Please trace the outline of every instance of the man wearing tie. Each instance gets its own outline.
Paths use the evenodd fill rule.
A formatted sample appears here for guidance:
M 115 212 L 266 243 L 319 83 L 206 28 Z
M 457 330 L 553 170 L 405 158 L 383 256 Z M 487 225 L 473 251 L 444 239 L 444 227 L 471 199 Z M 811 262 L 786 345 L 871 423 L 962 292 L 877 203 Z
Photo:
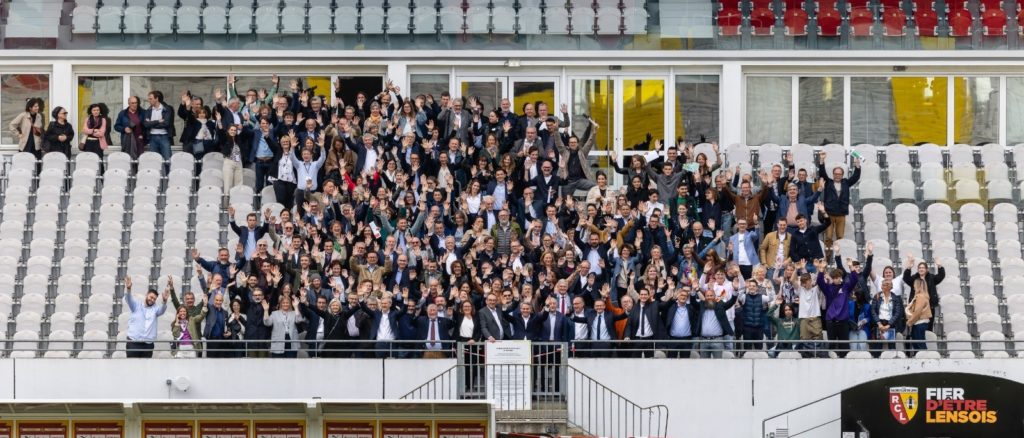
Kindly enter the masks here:
M 654 344 L 656 340 L 662 338 L 663 328 L 657 304 L 653 302 L 650 292 L 646 290 L 639 290 L 639 301 L 629 314 L 625 338 L 632 341 L 625 346 L 631 349 L 634 357 L 653 357 Z
M 556 311 L 562 315 L 567 315 L 572 311 L 572 306 L 571 302 L 572 298 L 568 293 L 568 283 L 566 279 L 558 280 L 555 286 L 555 293 L 550 296 L 554 301 Z M 571 340 L 572 336 L 569 337 Z
M 423 358 L 435 359 L 438 358 L 444 358 L 448 356 L 447 351 L 450 347 L 450 343 L 445 341 L 451 341 L 451 330 L 453 326 L 452 322 L 449 318 L 438 317 L 437 305 L 431 304 L 427 306 L 427 314 L 419 316 L 414 323 L 414 331 L 419 339 L 426 341 L 422 346 L 426 350 L 423 354 Z
M 596 300 L 593 310 L 586 309 L 585 317 L 580 317 L 575 314 L 571 319 L 576 324 L 584 323 L 587 327 L 588 337 L 590 341 L 587 351 L 580 351 L 579 345 L 586 344 L 577 344 L 577 350 L 581 357 L 612 357 L 613 343 L 616 339 L 615 322 L 628 318 L 627 314 L 614 315 L 606 311 L 606 303 L 602 300 Z M 578 296 L 574 301 L 574 305 L 577 300 L 582 301 Z
M 558 368 L 561 364 L 562 355 L 560 346 L 544 345 L 534 345 L 534 357 L 538 358 L 538 364 L 542 366 L 538 370 L 535 392 L 558 392 L 560 388 L 560 373 Z M 546 309 L 540 317 L 542 321 L 539 340 L 543 342 L 562 343 L 570 342 L 573 337 L 573 328 L 569 320 L 558 308 L 558 302 L 552 295 L 546 299 Z
M 385 293 L 379 301 L 379 310 L 366 309 L 373 319 L 370 328 L 370 339 L 376 340 L 376 358 L 405 357 L 405 352 L 401 351 L 395 341 L 403 339 L 400 328 L 403 324 L 403 320 L 407 315 L 405 307 L 401 300 L 402 295 L 395 296 Z
M 470 113 L 463 108 L 462 98 L 453 98 L 450 102 L 450 106 L 443 111 L 438 118 L 439 122 L 446 127 L 446 136 L 450 138 L 457 138 L 463 143 L 471 143 L 469 136 L 469 128 L 472 121 L 472 117 Z
M 501 316 L 501 312 L 497 307 L 497 296 L 492 292 L 486 296 L 485 301 L 486 305 L 479 313 L 478 319 L 481 325 L 481 330 L 482 336 L 490 342 L 498 341 L 508 339 L 511 334 L 511 329 L 507 320 Z
M 691 286 L 683 286 L 676 292 L 676 300 L 667 307 L 664 317 L 668 339 L 675 341 L 668 345 L 668 357 L 674 358 L 689 357 L 693 346 L 691 341 L 698 326 L 697 318 L 699 311 L 696 296 L 691 297 Z

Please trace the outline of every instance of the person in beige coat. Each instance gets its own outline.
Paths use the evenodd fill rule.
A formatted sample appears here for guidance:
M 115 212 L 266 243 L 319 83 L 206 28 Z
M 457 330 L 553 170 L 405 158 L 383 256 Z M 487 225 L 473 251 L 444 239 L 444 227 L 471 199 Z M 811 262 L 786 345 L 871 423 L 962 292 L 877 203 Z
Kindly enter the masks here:
M 924 350 L 928 348 L 925 342 L 925 334 L 927 330 L 929 322 L 933 315 L 931 310 L 928 290 L 926 282 L 922 279 L 917 279 L 914 283 L 913 287 L 914 293 L 913 297 L 906 307 L 907 321 L 907 326 L 910 327 L 910 338 L 915 342 L 911 342 L 910 346 L 912 350 Z
M 19 151 L 33 153 L 37 158 L 42 156 L 42 142 L 43 128 L 45 123 L 42 111 L 44 103 L 41 98 L 31 98 L 26 101 L 25 111 L 17 116 L 10 122 L 9 127 L 11 131 L 18 139 L 19 147 Z

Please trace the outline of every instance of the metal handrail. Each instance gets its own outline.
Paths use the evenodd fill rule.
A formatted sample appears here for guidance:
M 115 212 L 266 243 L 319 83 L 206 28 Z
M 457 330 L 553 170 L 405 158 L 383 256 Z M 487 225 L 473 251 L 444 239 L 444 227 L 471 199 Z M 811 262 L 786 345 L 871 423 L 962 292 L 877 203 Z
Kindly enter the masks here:
M 762 431 L 761 436 L 766 438 L 768 437 L 767 424 L 770 420 L 776 419 L 794 412 L 843 394 L 841 391 L 814 400 L 772 416 L 767 417 L 762 420 Z M 793 437 L 801 434 L 806 433 L 841 419 L 842 418 L 836 418 L 821 424 L 817 425 L 806 430 L 795 433 L 796 434 L 791 433 L 787 436 Z
M 574 382 L 577 378 L 581 381 L 576 385 L 587 387 L 586 395 L 579 391 L 572 395 L 572 401 L 568 404 L 576 409 L 569 409 L 568 422 L 597 436 L 667 436 L 668 420 L 669 411 L 666 405 L 661 404 L 643 407 L 633 402 L 572 366 L 567 366 L 570 376 L 570 382 Z M 628 414 L 628 418 L 616 418 L 612 415 L 606 415 L 610 410 Z M 594 389 L 600 392 L 599 396 L 594 397 Z
M 657 340 L 651 344 L 635 341 L 609 341 L 598 342 L 583 340 L 566 343 L 532 343 L 536 346 L 549 346 L 551 350 L 538 353 L 536 359 L 564 361 L 553 356 L 569 358 L 646 357 L 670 357 L 695 357 L 702 352 L 714 353 L 715 358 L 729 352 L 736 358 L 752 353 L 759 353 L 748 358 L 764 358 L 763 352 L 771 358 L 786 352 L 798 353 L 805 357 L 827 357 L 831 354 L 844 355 L 857 351 L 877 354 L 887 352 L 913 353 L 909 346 L 916 341 L 896 339 L 892 341 L 860 340 L 770 341 L 716 340 L 695 339 L 691 340 Z M 388 352 L 403 357 L 400 353 L 420 353 L 428 351 L 439 351 L 450 357 L 458 357 L 461 365 L 474 366 L 483 365 L 482 343 L 458 344 L 454 341 L 433 341 L 443 346 L 440 350 L 427 350 L 425 340 L 311 340 L 300 339 L 291 341 L 307 349 L 310 344 L 322 347 L 327 344 L 338 345 L 340 351 L 366 353 Z M 118 351 L 124 349 L 128 341 L 123 339 L 50 339 L 44 338 L 22 339 L 5 339 L 0 335 L 0 352 L 53 352 Z M 982 356 L 987 352 L 1004 352 L 1011 356 L 1024 357 L 1024 348 L 1017 349 L 1018 340 L 975 340 L 931 340 L 924 342 L 936 348 L 921 350 L 939 352 L 941 357 L 948 357 L 951 353 L 968 352 Z M 217 350 L 242 351 L 255 349 L 254 344 L 265 350 L 271 340 L 217 340 L 197 339 L 205 351 Z M 153 351 L 177 351 L 179 341 L 163 338 L 153 342 Z M 854 350 L 849 347 L 861 343 L 866 349 Z M 469 351 L 468 346 L 475 346 L 482 351 Z M 747 348 L 751 344 L 757 344 L 757 348 Z M 598 348 L 596 344 L 608 345 Z

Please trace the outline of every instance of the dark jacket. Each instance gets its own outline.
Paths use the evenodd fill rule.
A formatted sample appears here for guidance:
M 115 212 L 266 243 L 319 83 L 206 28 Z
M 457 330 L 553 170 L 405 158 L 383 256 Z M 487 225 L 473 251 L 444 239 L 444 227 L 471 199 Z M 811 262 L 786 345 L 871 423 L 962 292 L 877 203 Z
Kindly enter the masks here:
M 658 302 L 652 302 L 643 305 L 643 311 L 646 315 L 646 319 L 652 330 L 652 336 L 643 339 L 664 339 L 664 325 L 659 315 Z M 625 336 L 625 338 L 638 339 L 638 334 L 640 329 L 641 317 L 640 319 L 641 306 L 638 302 L 629 313 Z
M 170 144 L 173 144 L 176 131 L 174 124 L 174 109 L 165 103 L 161 103 L 163 110 L 161 121 L 151 121 L 150 118 L 152 111 L 152 107 L 142 112 L 142 123 L 145 130 L 146 139 L 151 135 L 151 129 L 166 129 Z
M 58 152 L 69 155 L 71 150 L 71 144 L 73 141 L 75 133 L 72 124 L 68 122 L 61 124 L 55 121 L 51 121 L 44 134 L 43 139 L 44 144 L 43 148 L 44 152 Z M 65 135 L 66 139 L 62 142 L 57 138 L 61 135 Z
M 540 321 L 540 326 L 537 335 L 537 340 L 541 342 L 569 342 L 574 338 L 574 334 L 572 325 L 567 317 L 559 312 L 555 312 L 553 320 L 550 316 L 551 312 L 545 311 L 540 313 L 539 317 Z M 550 339 L 552 324 L 554 324 L 555 339 Z
M 924 279 L 927 285 L 929 298 L 932 307 L 936 307 L 939 302 L 939 298 L 937 294 L 937 285 L 941 283 L 945 277 L 945 272 L 944 268 L 939 266 L 935 275 L 930 272 L 926 274 Z M 908 290 L 911 297 L 913 294 L 913 286 L 915 281 L 921 277 L 917 272 L 911 273 L 909 266 L 904 272 L 903 277 L 903 281 L 911 287 L 903 290 Z
M 250 139 L 243 136 L 244 135 L 240 132 L 234 138 L 222 133 L 220 135 L 219 142 L 220 152 L 224 155 L 226 159 L 230 159 L 233 147 L 237 144 L 239 148 L 243 167 L 248 168 L 252 162 L 252 154 L 251 150 L 252 144 Z
M 124 145 L 128 143 L 128 137 L 136 133 L 142 133 L 146 131 L 141 127 L 149 113 L 145 110 L 139 109 L 138 116 L 140 122 L 140 126 L 132 126 L 130 117 L 129 117 L 127 108 L 118 113 L 113 129 L 116 132 L 120 133 L 121 137 L 120 145 Z M 124 128 L 132 128 L 134 133 L 126 133 Z
M 208 120 L 204 123 L 194 118 L 190 118 L 186 123 L 181 136 L 181 140 L 183 148 L 186 152 L 195 153 L 194 148 L 196 142 L 196 138 L 202 126 L 205 124 L 211 135 L 212 138 L 204 141 L 203 148 L 203 153 L 215 150 L 219 145 L 219 138 L 220 132 L 216 128 L 216 123 L 212 120 Z
M 535 313 L 531 314 L 527 321 L 524 321 L 522 315 L 517 308 L 513 310 L 506 312 L 505 315 L 510 324 L 512 333 L 508 339 L 519 340 L 524 340 L 539 341 L 539 335 L 540 325 L 547 320 L 543 320 Z
M 703 322 L 702 311 L 713 310 L 722 330 L 723 336 L 730 336 L 734 335 L 733 325 L 729 323 L 726 311 L 734 305 L 738 298 L 739 294 L 735 292 L 730 299 L 724 302 L 719 302 L 709 305 L 705 302 L 701 301 L 697 307 L 700 311 L 697 316 L 697 330 L 695 336 L 701 336 Z
M 860 173 L 860 168 L 856 167 L 850 177 L 844 178 L 840 184 L 840 192 L 836 191 L 834 182 L 828 178 L 822 188 L 822 200 L 826 212 L 831 215 L 847 215 L 849 211 L 850 199 L 850 188 L 859 181 Z M 818 173 L 820 176 L 831 175 L 826 170 L 823 164 L 819 164 Z
M 903 332 L 906 320 L 905 309 L 901 296 L 891 294 L 892 302 L 892 314 L 889 320 L 889 326 L 899 332 Z M 872 299 L 871 304 L 872 321 L 876 326 L 879 321 L 879 313 L 881 302 L 881 292 Z
M 797 261 L 801 260 L 810 261 L 824 257 L 819 238 L 819 234 L 825 230 L 830 223 L 830 219 L 823 217 L 820 225 L 808 225 L 807 231 L 802 232 L 798 230 L 788 234 L 791 238 L 789 255 L 792 260 Z

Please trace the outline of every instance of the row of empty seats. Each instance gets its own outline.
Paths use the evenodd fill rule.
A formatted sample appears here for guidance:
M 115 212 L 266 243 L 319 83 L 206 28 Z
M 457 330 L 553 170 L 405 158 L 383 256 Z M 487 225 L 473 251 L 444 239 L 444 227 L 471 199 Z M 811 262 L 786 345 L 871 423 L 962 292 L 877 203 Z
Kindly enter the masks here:
M 867 37 L 878 35 L 893 37 L 902 37 L 911 33 L 917 36 L 943 36 L 939 29 L 945 29 L 945 35 L 956 37 L 968 37 L 976 32 L 988 36 L 1006 36 L 1008 16 L 1015 16 L 1019 33 L 1024 31 L 1024 13 L 1017 9 L 1009 14 L 1000 7 L 982 7 L 982 13 L 973 13 L 965 7 L 956 7 L 957 2 L 952 2 L 949 10 L 935 10 L 932 2 L 916 2 L 909 13 L 898 1 L 892 2 L 882 1 L 882 7 L 869 7 L 866 2 L 847 2 L 847 8 L 836 8 L 836 2 L 819 2 L 815 10 L 804 10 L 802 1 L 788 1 L 782 4 L 789 5 L 780 11 L 772 7 L 772 2 L 754 2 L 754 7 L 746 12 L 735 6 L 736 1 L 723 1 L 716 18 L 719 34 L 725 36 L 739 36 L 745 27 L 752 36 L 773 36 L 778 28 L 788 36 L 804 36 L 813 30 L 818 36 L 835 37 L 842 35 L 844 31 L 851 37 Z M 895 4 L 885 8 L 886 3 Z
M 602 7 L 584 3 L 568 8 L 563 6 L 531 7 L 495 6 L 491 4 L 464 7 L 458 6 L 417 6 L 412 9 L 405 5 L 385 8 L 377 6 L 285 6 L 261 6 L 254 9 L 247 4 L 230 7 L 208 5 L 204 7 L 161 5 L 154 6 L 134 5 L 77 6 L 72 13 L 72 32 L 78 33 L 121 34 L 342 34 L 448 34 L 471 33 L 575 35 L 603 34 L 608 35 L 645 33 L 648 13 L 641 7 L 622 7 L 617 3 Z
M 204 171 L 194 176 L 195 162 L 190 154 L 178 153 L 172 157 L 166 171 L 161 155 L 144 153 L 136 163 L 124 152 L 109 154 L 101 167 L 99 157 L 90 153 L 79 154 L 72 163 L 59 154 L 47 154 L 38 170 L 34 156 L 16 153 L 6 171 L 3 207 L 0 216 L 0 339 L 6 338 L 9 320 L 13 325 L 12 340 L 47 340 L 47 357 L 64 357 L 75 348 L 55 348 L 80 336 L 86 340 L 124 339 L 128 315 L 123 306 L 123 277 L 132 276 L 138 294 L 150 286 L 161 288 L 167 276 L 174 278 L 180 292 L 199 289 L 198 277 L 191 271 L 191 249 L 196 248 L 209 258 L 225 243 L 226 222 L 222 217 L 224 200 L 222 168 L 223 156 L 209 153 L 203 162 Z M 244 179 L 251 185 L 235 186 L 226 197 L 238 211 L 234 219 L 241 222 L 257 201 L 251 186 L 255 179 L 248 170 Z M 124 354 L 91 344 L 81 346 L 79 356 L 92 357 Z M 34 357 L 38 346 L 31 342 L 15 342 L 13 357 Z M 160 317 L 161 339 L 166 338 L 173 311 Z

